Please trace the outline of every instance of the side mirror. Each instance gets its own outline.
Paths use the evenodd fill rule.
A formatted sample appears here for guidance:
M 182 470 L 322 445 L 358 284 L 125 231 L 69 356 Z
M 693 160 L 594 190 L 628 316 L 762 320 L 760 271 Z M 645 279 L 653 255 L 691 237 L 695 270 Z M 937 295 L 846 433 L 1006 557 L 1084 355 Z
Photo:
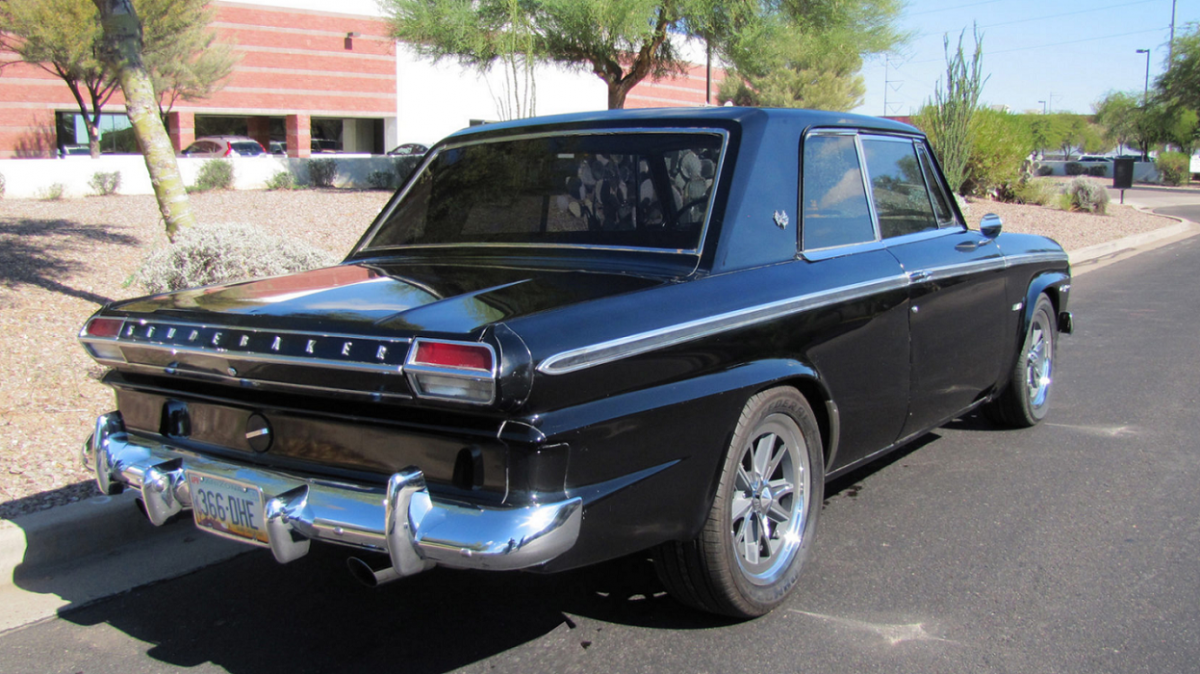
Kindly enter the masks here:
M 1002 222 L 1001 217 L 993 213 L 988 213 L 982 217 L 980 224 L 980 230 L 983 235 L 990 239 L 996 238 L 1002 232 Z

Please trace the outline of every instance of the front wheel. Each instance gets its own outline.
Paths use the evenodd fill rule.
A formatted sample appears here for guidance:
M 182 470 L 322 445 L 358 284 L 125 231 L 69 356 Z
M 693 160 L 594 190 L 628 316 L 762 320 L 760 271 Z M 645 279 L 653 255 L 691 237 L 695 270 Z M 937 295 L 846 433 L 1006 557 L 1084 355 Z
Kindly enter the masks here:
M 762 616 L 783 601 L 796 583 L 812 540 L 823 495 L 824 467 L 820 436 L 815 417 L 805 398 L 792 388 L 781 387 L 756 394 L 746 403 L 727 450 L 720 479 L 704 530 L 695 540 L 682 543 L 672 542 L 660 546 L 655 555 L 656 570 L 669 592 L 681 602 L 706 611 L 742 618 Z
M 1048 412 L 1054 366 L 1057 328 L 1053 305 L 1045 295 L 1039 295 L 1033 311 L 1028 329 L 1018 358 L 1011 375 L 1009 383 L 1003 393 L 983 409 L 992 421 L 1013 427 L 1031 427 L 1041 421 Z

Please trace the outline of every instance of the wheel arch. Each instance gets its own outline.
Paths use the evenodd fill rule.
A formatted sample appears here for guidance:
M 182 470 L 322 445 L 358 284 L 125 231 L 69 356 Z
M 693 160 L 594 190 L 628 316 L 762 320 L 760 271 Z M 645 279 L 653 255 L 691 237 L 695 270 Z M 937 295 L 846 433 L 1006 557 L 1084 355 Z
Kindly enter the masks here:
M 1054 309 L 1052 317 L 1057 327 L 1059 313 L 1065 309 L 1066 299 L 1065 295 L 1070 287 L 1070 274 L 1060 271 L 1047 271 L 1039 274 L 1032 278 L 1026 289 L 1022 313 L 1021 330 L 1019 334 L 1023 335 L 1028 331 L 1032 316 L 1032 309 L 1036 305 L 1039 295 L 1044 294 L 1048 297 Z

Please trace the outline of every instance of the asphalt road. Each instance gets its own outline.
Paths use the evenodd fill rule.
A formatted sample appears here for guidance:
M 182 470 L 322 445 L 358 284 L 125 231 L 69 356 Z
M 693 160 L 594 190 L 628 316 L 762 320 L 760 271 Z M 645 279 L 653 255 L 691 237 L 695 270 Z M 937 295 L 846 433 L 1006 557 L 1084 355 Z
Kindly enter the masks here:
M 731 623 L 687 611 L 665 596 L 645 561 L 636 558 L 558 576 L 435 571 L 369 591 L 352 582 L 342 566 L 343 552 L 326 548 L 285 567 L 261 551 L 0 635 L 0 670 L 7 673 L 221 671 L 243 674 L 382 671 L 565 672 L 1010 672 L 1151 673 L 1196 671 L 1200 655 L 1200 416 L 1196 414 L 1200 374 L 1200 301 L 1195 274 L 1200 265 L 1200 236 L 1080 276 L 1072 291 L 1077 333 L 1060 341 L 1053 412 L 1046 422 L 1031 431 L 999 431 L 973 416 L 939 430 L 882 462 L 832 485 L 802 585 L 784 606 L 756 622 Z

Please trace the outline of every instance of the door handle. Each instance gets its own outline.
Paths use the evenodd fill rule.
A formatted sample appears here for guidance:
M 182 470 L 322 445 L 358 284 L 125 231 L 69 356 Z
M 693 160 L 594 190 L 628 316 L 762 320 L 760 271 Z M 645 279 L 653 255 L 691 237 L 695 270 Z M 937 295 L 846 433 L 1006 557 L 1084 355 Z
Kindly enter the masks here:
M 932 277 L 932 273 L 928 270 L 919 270 L 908 273 L 908 276 L 911 283 L 916 283 L 928 281 Z

